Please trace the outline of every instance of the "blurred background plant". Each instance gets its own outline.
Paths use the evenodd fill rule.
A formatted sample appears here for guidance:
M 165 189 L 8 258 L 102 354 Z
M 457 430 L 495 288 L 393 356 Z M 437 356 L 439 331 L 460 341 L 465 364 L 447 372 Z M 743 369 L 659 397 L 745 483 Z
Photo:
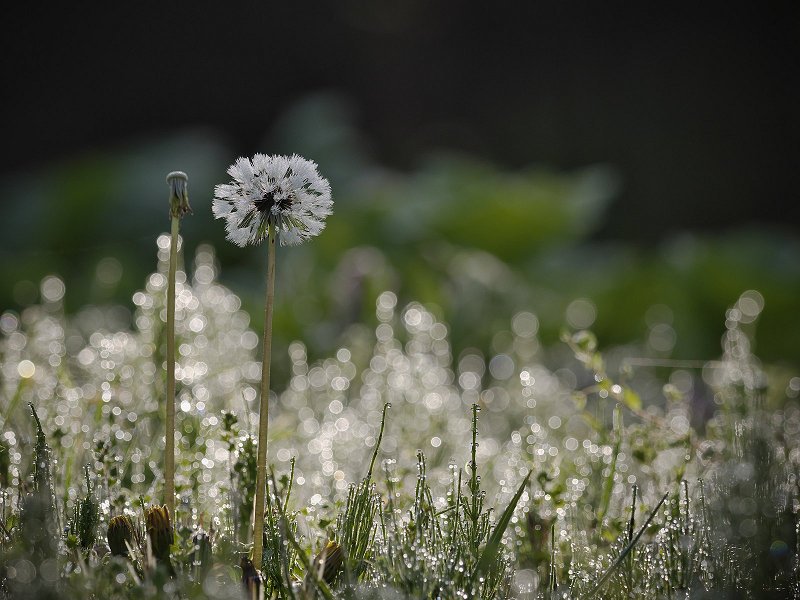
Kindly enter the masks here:
M 275 126 L 268 147 L 313 156 L 331 177 L 336 196 L 336 215 L 317 244 L 283 256 L 275 316 L 276 347 L 302 337 L 312 359 L 330 354 L 350 325 L 371 322 L 375 296 L 386 288 L 397 292 L 401 302 L 420 301 L 448 320 L 456 356 L 471 347 L 487 353 L 509 335 L 508 321 L 522 310 L 536 315 L 534 329 L 547 346 L 556 341 L 562 324 L 592 329 L 608 346 L 646 337 L 650 356 L 698 359 L 714 355 L 721 330 L 718 317 L 741 290 L 756 289 L 768 300 L 769 310 L 761 317 L 758 354 L 771 363 L 800 364 L 800 351 L 794 341 L 800 333 L 794 302 L 800 295 L 799 240 L 790 234 L 749 228 L 708 235 L 685 232 L 651 246 L 593 237 L 621 186 L 620 176 L 612 167 L 600 165 L 566 172 L 541 167 L 507 171 L 471 156 L 438 153 L 420 159 L 418 169 L 395 172 L 367 158 L 341 97 L 317 96 L 298 103 Z M 125 305 L 151 267 L 146 259 L 156 235 L 152 219 L 164 213 L 156 182 L 166 165 L 182 164 L 192 176 L 196 210 L 186 235 L 188 257 L 204 241 L 213 244 L 224 267 L 221 281 L 236 291 L 258 332 L 262 281 L 253 275 L 263 270 L 262 254 L 233 252 L 210 212 L 211 193 L 234 152 L 208 132 L 194 132 L 94 156 L 77 157 L 35 175 L 4 180 L 1 196 L 14 199 L 0 227 L 3 250 L 1 305 L 17 310 L 53 296 L 70 314 L 87 305 L 120 307 L 106 314 L 116 329 L 130 325 L 132 315 Z M 274 367 L 277 384 L 287 382 L 290 364 L 279 358 Z M 47 288 L 38 284 L 47 275 L 58 275 Z M 70 293 L 63 296 L 63 280 L 71 282 Z

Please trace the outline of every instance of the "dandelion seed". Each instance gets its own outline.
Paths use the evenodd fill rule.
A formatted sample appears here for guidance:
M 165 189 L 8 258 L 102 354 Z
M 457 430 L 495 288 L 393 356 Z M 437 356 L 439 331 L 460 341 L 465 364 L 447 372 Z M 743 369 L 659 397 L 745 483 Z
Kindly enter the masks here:
M 257 245 L 268 237 L 270 225 L 274 228 L 281 245 L 296 245 L 319 234 L 325 226 L 325 218 L 333 212 L 330 185 L 327 180 L 319 175 L 316 164 L 295 154 L 291 156 L 256 154 L 252 159 L 240 158 L 226 171 L 234 180 L 229 183 L 216 186 L 212 209 L 215 218 L 224 219 L 226 223 L 227 238 L 238 246 Z

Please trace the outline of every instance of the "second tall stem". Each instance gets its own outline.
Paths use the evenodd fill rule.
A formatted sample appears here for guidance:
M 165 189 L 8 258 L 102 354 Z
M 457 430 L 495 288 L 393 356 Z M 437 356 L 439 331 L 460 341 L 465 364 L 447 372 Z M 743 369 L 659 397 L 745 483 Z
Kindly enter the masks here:
M 176 281 L 178 235 L 180 218 L 172 215 L 171 222 L 171 239 L 168 276 L 167 309 L 167 327 L 166 374 L 167 384 L 166 397 L 165 450 L 164 473 L 165 478 L 164 501 L 173 524 L 175 523 L 175 487 L 174 483 L 175 465 L 175 324 L 175 306 L 176 294 L 175 289 Z

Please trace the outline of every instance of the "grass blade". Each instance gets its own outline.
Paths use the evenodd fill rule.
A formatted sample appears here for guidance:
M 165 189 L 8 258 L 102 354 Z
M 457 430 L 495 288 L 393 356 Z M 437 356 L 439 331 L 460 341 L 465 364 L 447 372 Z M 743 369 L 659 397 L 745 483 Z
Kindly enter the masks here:
M 489 571 L 491 566 L 496 558 L 501 546 L 502 538 L 531 475 L 530 470 L 520 485 L 517 491 L 497 522 L 493 531 L 483 551 L 473 574 L 473 578 L 478 578 L 481 574 Z
M 595 594 L 602 586 L 615 570 L 624 560 L 637 543 L 652 520 L 669 495 L 669 493 L 665 493 L 657 505 L 650 514 L 644 524 L 633 539 L 623 550 L 615 562 L 605 572 L 598 582 L 591 590 L 580 597 L 581 600 L 588 598 Z

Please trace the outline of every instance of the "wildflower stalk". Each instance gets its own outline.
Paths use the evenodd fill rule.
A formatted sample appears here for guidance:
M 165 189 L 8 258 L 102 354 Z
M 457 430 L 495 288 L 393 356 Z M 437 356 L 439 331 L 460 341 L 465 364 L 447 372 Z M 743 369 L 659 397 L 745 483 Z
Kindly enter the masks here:
M 253 564 L 260 570 L 262 560 L 266 481 L 268 422 L 270 383 L 270 371 L 272 344 L 272 323 L 274 299 L 276 238 L 274 225 L 268 224 L 268 245 L 267 286 L 265 308 L 261 389 L 259 424 L 255 505 L 253 535 L 254 539 L 253 552 Z
M 167 359 L 166 374 L 167 378 L 165 433 L 164 503 L 170 516 L 175 517 L 175 486 L 174 481 L 175 461 L 175 315 L 177 252 L 180 218 L 191 210 L 189 206 L 187 186 L 188 178 L 185 173 L 178 171 L 167 174 L 167 183 L 170 187 L 171 242 L 168 275 L 167 304 Z
M 173 216 L 171 220 L 171 240 L 168 279 L 167 304 L 167 381 L 166 404 L 165 443 L 165 480 L 164 501 L 170 514 L 174 516 L 174 501 L 175 491 L 174 482 L 175 460 L 174 440 L 175 422 L 175 298 L 175 284 L 177 261 L 177 246 L 179 226 L 179 217 Z

